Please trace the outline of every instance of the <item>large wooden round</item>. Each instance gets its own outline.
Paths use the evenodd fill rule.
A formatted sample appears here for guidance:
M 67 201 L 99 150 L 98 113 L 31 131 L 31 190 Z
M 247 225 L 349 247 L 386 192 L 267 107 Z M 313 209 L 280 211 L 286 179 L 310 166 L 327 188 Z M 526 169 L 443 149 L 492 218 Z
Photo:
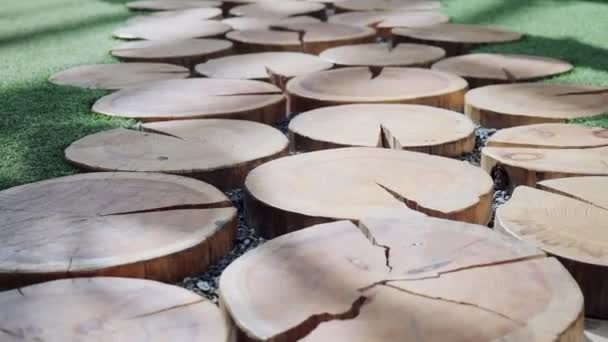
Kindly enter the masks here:
M 586 314 L 593 317 L 608 318 L 608 240 L 605 227 L 608 220 L 608 202 L 605 196 L 608 191 L 608 177 L 582 177 L 547 181 L 540 184 L 546 191 L 523 186 L 515 189 L 512 198 L 504 205 L 498 208 L 495 225 L 497 229 L 534 245 L 550 254 L 558 257 L 577 281 L 584 294 Z
M 220 118 L 252 120 L 270 124 L 285 121 L 286 113 L 286 103 L 285 98 L 280 89 L 273 85 L 265 82 L 249 80 L 208 79 L 188 79 L 156 82 L 141 86 L 124 89 L 101 98 L 93 106 L 92 111 L 107 115 L 124 117 L 148 121 L 157 121 L 202 118 Z
M 139 0 L 137 1 L 131 1 L 126 3 L 127 7 L 132 10 L 157 11 L 180 10 L 195 8 L 205 8 L 218 7 L 221 5 L 221 1 L 205 0 Z
M 355 104 L 321 108 L 300 114 L 290 122 L 289 127 L 294 148 L 299 151 L 309 151 L 350 146 L 362 146 L 401 149 L 451 157 L 458 156 L 472 151 L 475 145 L 474 125 L 466 117 L 459 113 L 433 107 L 414 105 L 388 104 Z
M 227 24 L 235 30 L 265 30 L 272 26 L 279 26 L 279 27 L 292 24 L 311 23 L 319 23 L 320 19 L 309 16 L 293 16 L 295 17 L 281 18 L 255 17 L 233 17 L 222 20 L 222 22 Z
M 112 341 L 133 342 L 172 341 L 181 342 L 199 340 L 213 342 L 228 342 L 232 329 L 226 322 L 220 310 L 214 305 L 203 298 L 185 289 L 148 280 L 107 277 L 58 280 L 0 293 L 0 305 L 11 310 L 2 310 L 0 317 L 3 323 L 3 341 L 20 341 L 24 340 L 56 342 L 67 341 Z
M 136 23 L 151 22 L 153 23 L 159 20 L 171 20 L 175 21 L 180 20 L 202 20 L 219 19 L 223 16 L 221 10 L 217 8 L 193 8 L 195 9 L 190 9 L 170 11 L 162 11 L 144 15 L 140 15 L 129 18 L 126 22 L 128 25 L 132 25 Z
M 243 341 L 301 341 L 314 342 L 337 341 L 372 342 L 391 341 L 426 341 L 433 342 L 456 341 L 581 341 L 583 332 L 583 298 L 574 280 L 557 260 L 546 257 L 540 250 L 477 225 L 430 218 L 413 218 L 406 220 L 384 218 L 380 219 L 362 219 L 358 226 L 347 220 L 314 226 L 270 241 L 238 259 L 227 268 L 220 279 L 221 301 L 225 310 L 233 317 Z
M 231 27 L 219 21 L 209 20 L 202 20 L 192 17 L 178 18 L 180 19 L 170 18 L 159 18 L 155 20 L 150 20 L 134 21 L 121 28 L 114 31 L 113 35 L 118 38 L 127 39 L 164 40 L 174 40 L 209 37 L 219 37 L 224 35 Z
M 230 250 L 236 231 L 237 218 L 236 210 L 222 193 L 210 185 L 193 179 L 171 175 L 132 173 L 108 173 L 83 174 L 53 179 L 8 189 L 0 192 L 0 288 L 11 288 L 52 279 L 85 276 L 119 276 L 145 278 L 169 282 L 175 282 L 204 270 Z
M 452 56 L 466 53 L 473 47 L 480 44 L 495 43 L 500 43 L 516 41 L 522 38 L 521 34 L 516 32 L 495 28 L 474 25 L 458 24 L 438 24 L 429 26 L 421 27 L 396 28 L 392 30 L 394 38 L 397 42 L 416 42 L 439 46 L 445 49 L 448 55 Z
M 328 48 L 345 45 L 373 42 L 375 37 L 375 30 L 371 28 L 327 23 L 302 23 L 282 25 L 288 29 L 305 31 L 302 45 L 298 37 L 298 33 L 273 30 L 255 30 L 233 31 L 229 33 L 225 36 L 235 42 L 235 46 L 241 53 L 275 51 L 284 51 L 303 52 L 317 55 Z
M 493 189 L 492 179 L 480 169 L 462 161 L 420 153 L 389 149 L 354 147 L 319 151 L 295 155 L 275 160 L 260 166 L 249 173 L 245 183 L 247 195 L 245 201 L 247 222 L 264 236 L 274 237 L 315 224 L 337 219 L 355 219 L 362 216 L 395 214 L 413 216 L 417 211 L 435 216 L 483 224 L 488 223 Z
M 65 151 L 65 158 L 83 169 L 98 171 L 118 171 L 161 172 L 194 177 L 205 181 L 223 190 L 242 187 L 246 176 L 249 171 L 262 163 L 287 154 L 288 142 L 285 136 L 275 128 L 255 122 L 240 120 L 209 119 L 205 120 L 187 120 L 167 121 L 143 124 L 144 131 L 137 131 L 120 128 L 89 135 L 71 144 Z
M 310 15 L 321 18 L 325 17 L 325 4 L 305 1 L 299 1 L 283 0 L 281 1 L 277 1 L 259 2 L 237 6 L 230 9 L 229 13 L 234 16 L 252 17 L 275 18 L 287 17 L 301 15 Z
M 403 67 L 426 67 L 445 56 L 445 51 L 440 48 L 432 46 L 417 44 L 399 44 L 392 48 L 385 44 L 371 43 L 367 44 L 350 45 L 337 47 L 325 50 L 319 56 L 337 65 L 344 66 L 377 66 L 384 67 L 388 66 Z
M 463 107 L 464 95 L 467 88 L 467 82 L 458 76 L 448 73 L 418 68 L 399 68 L 389 67 L 385 68 L 375 77 L 368 68 L 360 67 L 351 67 L 315 73 L 294 78 L 288 82 L 286 90 L 290 99 L 291 113 L 297 113 L 321 107 L 340 104 L 359 103 L 399 103 L 431 105 L 461 112 Z
M 329 22 L 350 25 L 363 26 L 367 26 L 376 28 L 378 35 L 382 37 L 390 37 L 392 28 L 399 27 L 413 27 L 424 26 L 449 22 L 449 17 L 438 12 L 430 11 L 410 11 L 382 10 L 373 10 L 375 11 L 349 12 L 338 14 L 329 18 Z
M 571 84 L 541 83 L 522 83 L 520 84 L 492 85 L 475 89 L 468 92 L 465 98 L 465 113 L 475 122 L 485 127 L 494 128 L 503 128 L 541 123 L 564 122 L 570 119 L 594 116 L 608 112 L 608 89 L 596 87 Z
M 351 11 L 410 11 L 431 10 L 441 8 L 441 2 L 432 0 L 347 0 L 345 1 L 335 1 L 335 9 L 337 13 Z
M 71 68 L 60 72 L 50 77 L 49 81 L 55 84 L 69 86 L 92 89 L 103 89 L 114 90 L 143 84 L 154 81 L 186 78 L 190 76 L 189 70 L 183 67 L 169 64 L 159 63 L 116 63 L 112 64 L 103 64 L 83 65 Z
M 520 126 L 499 130 L 488 139 L 487 146 L 498 147 L 515 147 L 548 148 L 562 149 L 573 148 L 590 148 L 595 147 L 608 146 L 608 129 L 572 124 L 558 123 L 541 124 Z
M 572 65 L 564 61 L 551 58 L 526 55 L 498 54 L 478 53 L 448 58 L 440 61 L 431 66 L 434 69 L 454 73 L 466 79 L 471 86 L 481 86 L 499 83 L 511 83 L 535 80 L 567 72 L 572 69 Z

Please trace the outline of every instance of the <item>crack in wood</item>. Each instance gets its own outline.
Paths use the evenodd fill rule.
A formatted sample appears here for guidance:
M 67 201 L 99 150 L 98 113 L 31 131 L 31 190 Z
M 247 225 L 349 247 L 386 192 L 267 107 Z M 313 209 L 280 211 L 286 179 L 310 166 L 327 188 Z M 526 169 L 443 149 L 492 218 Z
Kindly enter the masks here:
M 239 93 L 219 94 L 207 95 L 211 97 L 215 96 L 219 97 L 240 96 L 250 96 L 271 95 L 279 95 L 284 94 L 280 91 L 267 91 L 263 92 L 257 92 Z
M 384 66 L 377 66 L 369 65 L 368 68 L 371 74 L 370 80 L 373 80 L 379 76 L 380 76 L 384 68 Z
M 2 327 L 0 327 L 0 332 L 2 332 L 10 336 L 21 339 L 25 339 L 25 335 L 22 329 L 19 330 L 19 332 L 14 331 L 10 329 Z
M 98 217 L 114 216 L 135 214 L 156 212 L 160 212 L 176 210 L 206 209 L 226 208 L 233 207 L 229 201 L 223 201 L 221 202 L 210 203 L 192 204 L 174 205 L 170 206 L 154 208 L 120 212 L 104 214 L 97 214 Z
M 379 141 L 377 147 L 400 150 L 402 149 L 402 146 L 398 139 L 394 137 L 394 136 L 387 126 L 381 124 L 380 127 L 379 137 Z
M 200 299 L 192 302 L 181 304 L 176 305 L 161 309 L 133 316 L 128 318 L 129 319 L 138 319 L 143 318 L 173 310 L 182 308 L 198 304 L 206 301 L 205 297 Z
M 178 136 L 171 134 L 167 132 L 162 131 L 148 128 L 142 125 L 142 132 L 150 133 L 155 134 L 161 135 L 178 139 L 182 141 L 184 141 L 186 140 Z
M 433 209 L 421 206 L 420 204 L 413 200 L 408 199 L 404 197 L 397 192 L 382 184 L 376 181 L 376 185 L 377 185 L 389 194 L 398 201 L 404 204 L 407 208 L 433 216 L 438 217 L 446 217 L 446 213 L 441 212 Z
M 276 86 L 283 91 L 285 91 L 286 84 L 288 80 L 288 77 L 277 73 L 267 66 L 265 66 L 266 73 L 268 76 L 270 80 L 270 82 Z
M 587 90 L 583 91 L 567 92 L 554 95 L 556 96 L 563 96 L 582 95 L 594 95 L 599 94 L 608 93 L 608 88 L 601 88 L 603 89 Z
M 592 206 L 598 208 L 602 210 L 608 210 L 608 207 L 604 207 L 595 203 L 591 201 L 564 191 L 545 186 L 539 183 L 539 189 L 555 194 L 563 196 L 574 200 L 579 201 Z
M 516 83 L 518 80 L 516 76 L 510 71 L 507 68 L 503 67 L 501 69 L 507 78 L 508 82 L 512 83 Z
M 391 247 L 387 245 L 380 244 L 375 238 L 372 233 L 370 229 L 361 222 L 359 222 L 357 226 L 366 238 L 371 244 L 384 250 L 385 265 L 388 269 L 389 273 L 392 272 L 393 268 L 391 262 L 390 255 Z
M 300 52 L 304 53 L 305 47 L 304 37 L 306 33 L 306 31 L 302 29 L 293 29 L 288 27 L 277 25 L 272 25 L 268 28 L 272 31 L 286 32 L 290 32 L 297 33 L 300 46 Z

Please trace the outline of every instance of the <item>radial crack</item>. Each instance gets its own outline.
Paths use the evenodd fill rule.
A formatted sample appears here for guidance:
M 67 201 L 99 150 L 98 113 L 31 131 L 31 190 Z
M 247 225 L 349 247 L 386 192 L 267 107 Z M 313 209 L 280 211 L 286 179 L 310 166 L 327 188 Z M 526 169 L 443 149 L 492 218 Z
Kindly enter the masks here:
M 184 141 L 186 140 L 178 136 L 163 131 L 152 129 L 142 126 L 143 132 L 157 134 L 169 137 L 175 138 L 180 140 Z
M 143 318 L 162 313 L 172 310 L 186 307 L 207 301 L 203 298 L 200 299 L 192 302 L 181 304 L 176 305 L 161 309 L 133 316 L 128 318 L 129 319 L 136 319 Z
M 583 91 L 567 92 L 554 95 L 556 96 L 561 96 L 580 95 L 592 95 L 599 94 L 608 93 L 608 88 L 601 88 L 603 89 L 587 90 Z
M 284 91 L 288 80 L 288 77 L 277 73 L 267 66 L 266 65 L 265 69 L 268 76 L 270 80 L 270 82 L 279 88 Z
M 372 65 L 368 67 L 368 68 L 371 74 L 371 76 L 370 80 L 372 80 L 378 77 L 382 72 L 384 68 L 383 66 L 374 66 Z
M 300 52 L 304 52 L 304 48 L 305 44 L 304 41 L 304 37 L 306 33 L 306 31 L 301 29 L 293 29 L 291 28 L 278 25 L 272 25 L 268 28 L 273 31 L 286 32 L 293 32 L 298 34 L 298 39 L 300 46 Z
M 220 202 L 210 203 L 190 204 L 177 205 L 162 207 L 129 211 L 120 212 L 104 214 L 98 214 L 97 216 L 105 217 L 106 216 L 112 216 L 125 215 L 145 213 L 158 212 L 177 210 L 200 209 L 208 209 L 223 208 L 227 208 L 232 206 L 229 201 L 224 201 Z
M 502 67 L 504 68 L 501 68 L 507 79 L 510 83 L 514 83 L 517 82 L 517 79 L 515 75 L 506 68 Z
M 388 127 L 382 124 L 380 126 L 379 139 L 377 147 L 400 150 L 403 148 L 401 144 L 388 128 Z
M 424 207 L 417 203 L 416 201 L 408 199 L 404 197 L 395 191 L 384 185 L 378 182 L 375 183 L 397 200 L 403 204 L 410 209 L 414 210 L 437 217 L 446 217 L 446 213 L 441 212 L 430 208 Z
M 539 189 L 552 193 L 559 195 L 579 201 L 595 207 L 604 210 L 608 210 L 608 207 L 605 207 L 597 204 L 591 201 L 567 192 L 545 186 L 539 183 L 538 185 Z
M 385 245 L 378 243 L 378 242 L 373 235 L 368 227 L 366 227 L 362 222 L 358 222 L 358 227 L 363 234 L 372 245 L 382 248 L 384 250 L 385 264 L 389 271 L 389 273 L 392 272 L 393 268 L 391 263 L 390 254 L 391 250 L 390 246 Z

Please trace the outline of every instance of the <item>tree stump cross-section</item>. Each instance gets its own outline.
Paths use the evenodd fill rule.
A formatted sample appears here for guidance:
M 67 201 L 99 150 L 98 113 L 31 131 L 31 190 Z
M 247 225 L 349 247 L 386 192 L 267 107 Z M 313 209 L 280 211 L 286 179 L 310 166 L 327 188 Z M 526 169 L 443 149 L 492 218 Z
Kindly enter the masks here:
M 216 20 L 201 20 L 200 16 L 190 15 L 178 15 L 174 16 L 161 16 L 155 17 L 151 16 L 147 18 L 129 21 L 125 26 L 114 31 L 113 35 L 118 38 L 125 39 L 166 40 L 174 40 L 198 38 L 216 38 L 221 37 L 232 28 L 228 25 Z
M 279 18 L 257 17 L 233 17 L 222 20 L 222 22 L 231 26 L 233 30 L 264 30 L 268 29 L 272 26 L 277 26 L 281 27 L 287 25 L 305 23 L 320 23 L 319 19 L 309 16 L 293 16 L 295 17 Z
M 305 1 L 296 1 L 285 0 L 278 2 L 274 1 L 245 4 L 233 7 L 229 11 L 230 14 L 234 16 L 269 18 L 278 18 L 295 16 L 300 15 L 307 15 L 319 18 L 325 18 L 325 5 L 320 3 Z
M 422 11 L 418 10 L 414 11 L 408 10 L 401 11 L 393 10 L 375 10 L 371 11 L 349 12 L 338 14 L 329 18 L 329 22 L 334 23 L 359 26 L 367 26 L 375 28 L 379 37 L 389 38 L 391 35 L 391 29 L 398 27 L 412 27 L 425 26 L 449 22 L 449 17 L 441 13 L 433 11 Z
M 408 44 L 402 43 L 395 46 L 391 46 L 387 44 L 369 43 L 370 44 L 347 45 L 328 49 L 322 52 L 319 56 L 337 65 L 344 66 L 354 66 L 403 67 L 426 67 L 445 56 L 445 51 L 440 48 L 432 46 L 417 44 Z
M 209 8 L 218 7 L 221 5 L 221 1 L 204 0 L 140 0 L 136 1 L 131 1 L 126 3 L 127 7 L 132 10 L 151 11 L 162 11 L 183 10 L 195 8 Z

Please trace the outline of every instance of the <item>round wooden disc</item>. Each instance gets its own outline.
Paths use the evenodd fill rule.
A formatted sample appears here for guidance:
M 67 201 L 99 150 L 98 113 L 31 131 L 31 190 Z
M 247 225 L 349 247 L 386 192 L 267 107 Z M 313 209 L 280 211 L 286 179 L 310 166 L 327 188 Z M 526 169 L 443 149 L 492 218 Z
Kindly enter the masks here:
M 353 12 L 349 12 L 338 14 L 329 18 L 329 22 L 350 25 L 375 27 L 379 36 L 386 37 L 390 36 L 392 28 L 399 27 L 412 27 L 425 26 L 449 22 L 449 17 L 438 12 L 430 11 L 402 11 L 380 10 L 375 11 Z
M 417 211 L 436 216 L 477 223 L 488 223 L 493 187 L 491 178 L 480 169 L 462 161 L 420 153 L 378 148 L 354 147 L 310 152 L 274 160 L 258 167 L 248 174 L 245 184 L 247 195 L 245 201 L 247 219 L 251 227 L 255 227 L 263 236 L 273 237 L 311 225 L 336 219 L 356 219 L 362 216 L 396 214 L 407 216 L 418 215 Z
M 124 27 L 116 30 L 112 33 L 116 37 L 124 39 L 166 40 L 174 40 L 222 36 L 231 29 L 231 27 L 219 21 L 209 20 L 200 20 L 193 17 L 183 17 L 179 19 L 171 18 L 159 18 L 155 20 L 150 20 L 134 21 L 128 24 Z
M 320 72 L 294 78 L 288 82 L 286 90 L 290 99 L 291 113 L 297 113 L 321 107 L 338 104 L 359 103 L 398 103 L 421 104 L 435 106 L 457 111 L 462 111 L 467 82 L 458 76 L 448 73 L 418 68 L 398 68 L 390 67 L 384 68 L 376 78 L 368 68 L 360 67 L 350 67 Z
M 441 7 L 441 3 L 439 1 L 427 0 L 348 0 L 344 1 L 335 1 L 335 9 L 337 13 L 349 11 L 406 11 L 429 10 L 437 9 Z
M 190 76 L 189 70 L 180 66 L 168 64 L 154 63 L 115 63 L 113 64 L 105 64 L 83 65 L 74 67 L 55 74 L 49 78 L 50 82 L 60 85 L 72 86 L 91 89 L 103 89 L 114 90 L 144 84 L 148 82 L 175 79 L 182 79 Z
M 358 227 L 348 220 L 318 225 L 270 241 L 233 262 L 224 272 L 220 280 L 221 306 L 232 316 L 241 336 L 253 341 L 342 341 L 365 342 L 388 341 L 426 341 L 433 342 L 456 341 L 580 341 L 583 333 L 583 298 L 575 282 L 556 259 L 547 257 L 536 248 L 494 232 L 485 227 L 452 221 L 429 218 L 385 219 L 362 219 Z
M 319 17 L 325 12 L 325 5 L 320 3 L 301 1 L 296 1 L 285 0 L 277 2 L 262 2 L 240 5 L 230 9 L 229 13 L 234 16 L 253 17 L 271 18 L 273 19 L 307 14 Z
M 520 83 L 518 84 L 494 85 L 479 88 L 469 91 L 465 97 L 465 113 L 475 122 L 485 127 L 494 128 L 503 128 L 541 123 L 564 122 L 570 119 L 593 116 L 608 112 L 608 89 L 596 87 L 571 84 L 541 83 Z
M 219 19 L 223 16 L 221 10 L 217 8 L 193 8 L 195 9 L 190 9 L 170 11 L 162 11 L 144 15 L 140 15 L 129 18 L 126 22 L 129 25 L 145 22 L 158 22 L 158 20 L 204 20 Z
M 233 31 L 226 34 L 227 38 L 235 42 L 235 45 L 240 52 L 244 53 L 251 52 L 284 51 L 303 52 L 317 55 L 326 49 L 337 46 L 353 44 L 373 42 L 375 37 L 375 30 L 371 28 L 327 23 L 307 23 L 283 25 L 288 29 L 305 31 L 303 48 L 298 38 L 298 32 L 291 32 L 267 30 L 255 30 Z
M 155 82 L 137 87 L 127 88 L 103 97 L 94 104 L 92 110 L 105 115 L 125 117 L 147 121 L 157 121 L 202 118 L 220 118 L 252 120 L 270 124 L 285 121 L 286 113 L 286 103 L 285 98 L 280 89 L 270 83 L 249 80 L 207 79 L 187 79 Z
M 130 341 L 137 342 L 202 340 L 212 342 L 226 342 L 232 331 L 221 312 L 216 306 L 197 295 L 185 289 L 148 280 L 106 277 L 55 280 L 54 281 L 0 293 L 0 305 L 11 310 L 3 310 L 0 317 L 3 323 L 3 341 L 16 341 L 23 340 L 56 342 L 63 341 Z
M 193 179 L 170 175 L 135 173 L 89 173 L 48 180 L 0 191 L 0 288 L 10 288 L 58 278 L 107 275 L 144 278 L 173 282 L 204 270 L 230 250 L 236 232 L 237 214 L 227 198 L 217 189 L 205 183 Z
M 218 7 L 221 5 L 221 1 L 204 0 L 140 0 L 136 1 L 131 1 L 126 3 L 127 7 L 132 10 L 163 11 L 174 10 L 179 10 L 195 8 L 205 8 Z
M 292 24 L 311 23 L 320 23 L 319 19 L 309 16 L 295 16 L 293 17 L 284 18 L 250 17 L 235 17 L 222 20 L 222 22 L 227 24 L 233 28 L 233 30 L 265 30 L 272 26 L 283 26 Z
M 223 190 L 242 187 L 247 173 L 252 169 L 265 162 L 287 154 L 288 142 L 285 136 L 275 128 L 255 122 L 240 120 L 209 119 L 205 120 L 187 120 L 167 121 L 143 124 L 144 132 L 119 128 L 90 135 L 71 144 L 65 151 L 65 158 L 83 169 L 98 171 L 117 171 L 162 172 L 195 177 L 205 181 Z
M 495 228 L 534 245 L 550 254 L 559 258 L 577 281 L 584 294 L 586 314 L 593 317 L 608 318 L 608 300 L 605 295 L 608 290 L 608 238 L 604 236 L 606 231 L 605 224 L 608 220 L 608 200 L 604 197 L 608 190 L 608 177 L 582 177 L 580 178 L 559 179 L 541 183 L 541 187 L 550 191 L 541 190 L 523 186 L 516 188 L 511 199 L 497 210 Z
M 571 124 L 557 123 L 553 124 L 543 124 L 519 126 L 500 130 L 490 137 L 486 145 L 494 147 L 516 147 L 549 148 L 563 149 L 570 148 L 586 148 L 608 146 L 608 129 Z
M 121 43 L 110 51 L 112 55 L 124 61 L 135 62 L 162 62 L 181 65 L 191 69 L 197 64 L 202 63 L 211 58 L 217 58 L 228 54 L 232 49 L 233 44 L 229 41 L 221 39 L 184 39 L 186 40 L 134 41 Z
M 295 149 L 299 151 L 309 151 L 350 146 L 379 147 L 408 150 L 452 157 L 471 152 L 475 145 L 474 125 L 466 117 L 459 113 L 433 107 L 414 105 L 388 104 L 355 104 L 321 108 L 300 114 L 290 122 L 289 129 Z
M 322 52 L 319 56 L 337 65 L 344 66 L 377 66 L 384 67 L 388 66 L 403 67 L 426 67 L 445 56 L 445 51 L 439 47 L 417 44 L 408 44 L 404 43 L 396 45 L 392 50 L 388 45 L 375 43 L 363 44 L 342 46 L 329 49 Z

